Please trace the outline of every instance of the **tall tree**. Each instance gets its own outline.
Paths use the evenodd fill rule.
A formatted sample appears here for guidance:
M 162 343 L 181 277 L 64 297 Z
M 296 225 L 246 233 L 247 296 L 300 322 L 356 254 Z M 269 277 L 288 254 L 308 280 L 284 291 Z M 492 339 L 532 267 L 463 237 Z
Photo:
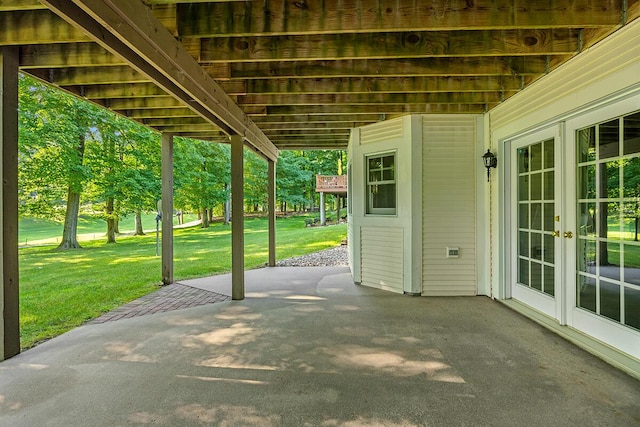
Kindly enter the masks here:
M 20 157 L 21 213 L 28 213 L 43 217 L 56 217 L 64 210 L 64 227 L 60 249 L 80 248 L 77 238 L 77 228 L 80 197 L 84 185 L 91 173 L 84 163 L 84 153 L 87 139 L 92 138 L 94 133 L 94 116 L 98 108 L 88 103 L 54 89 L 25 76 L 21 76 L 19 84 L 20 107 L 19 111 Z

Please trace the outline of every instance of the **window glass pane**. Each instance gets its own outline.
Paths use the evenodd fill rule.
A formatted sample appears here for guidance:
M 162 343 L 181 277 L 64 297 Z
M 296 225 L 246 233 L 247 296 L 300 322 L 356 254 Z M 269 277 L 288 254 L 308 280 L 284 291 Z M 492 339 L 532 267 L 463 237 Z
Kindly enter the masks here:
M 595 127 L 591 127 L 577 131 L 578 157 L 578 162 L 583 163 L 581 162 L 591 161 L 595 160 L 595 148 L 596 144 L 595 131 Z
M 372 207 L 375 208 L 395 208 L 395 184 L 378 184 L 376 185 L 372 185 Z
M 620 280 L 620 244 L 616 243 L 599 242 L 599 275 L 602 277 L 606 277 L 611 279 Z
M 554 140 L 552 139 L 547 141 L 546 142 L 545 140 L 543 149 L 544 153 L 544 168 L 546 169 L 555 167 L 554 166 Z
M 388 181 L 392 181 L 394 180 L 394 176 L 393 169 L 384 169 L 383 172 L 382 180 Z
M 599 150 L 598 150 L 600 159 L 619 156 L 619 142 L 620 136 L 619 119 L 614 119 L 614 120 L 598 125 L 599 139 Z
M 369 170 L 378 169 L 380 168 L 380 158 L 374 157 L 375 158 L 370 158 L 368 163 L 369 167 Z
M 634 284 L 640 286 L 640 246 L 627 244 L 623 245 L 624 251 L 624 281 L 628 283 Z
M 592 312 L 596 312 L 596 282 L 595 278 L 585 276 L 581 275 L 578 275 L 577 292 L 577 306 L 588 310 Z
M 627 116 L 623 119 L 624 133 L 624 143 L 623 141 L 624 154 L 640 153 L 640 112 Z
M 625 316 L 625 324 L 640 330 L 640 290 L 629 288 L 625 288 L 624 294 Z
M 377 170 L 371 170 L 369 174 L 369 180 L 372 184 L 381 180 L 381 172 Z
M 596 227 L 595 228 L 596 204 L 594 203 L 578 203 L 578 235 L 584 236 L 595 237 L 595 233 Z
M 595 269 L 596 259 L 596 241 L 591 240 L 579 239 L 578 242 L 578 271 L 594 274 L 596 273 Z
M 596 165 L 589 165 L 587 166 L 583 166 L 578 168 L 578 199 L 596 199 Z
M 620 321 L 620 285 L 601 280 L 600 283 L 600 314 L 613 320 Z

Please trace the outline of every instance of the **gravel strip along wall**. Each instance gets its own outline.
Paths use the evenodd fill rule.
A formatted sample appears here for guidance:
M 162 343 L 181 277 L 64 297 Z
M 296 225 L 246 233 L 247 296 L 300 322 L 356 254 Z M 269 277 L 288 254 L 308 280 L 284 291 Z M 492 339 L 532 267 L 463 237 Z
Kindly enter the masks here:
M 276 266 L 296 266 L 305 267 L 316 266 L 339 267 L 344 267 L 348 266 L 348 250 L 346 245 L 342 245 L 338 247 L 293 258 L 277 261 Z

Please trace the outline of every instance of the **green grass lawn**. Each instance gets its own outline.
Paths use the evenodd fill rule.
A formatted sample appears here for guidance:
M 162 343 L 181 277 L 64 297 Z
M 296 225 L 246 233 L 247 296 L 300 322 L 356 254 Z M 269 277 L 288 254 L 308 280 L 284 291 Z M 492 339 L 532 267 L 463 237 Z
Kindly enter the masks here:
M 60 239 L 63 229 L 63 222 L 36 218 L 21 218 L 19 222 L 19 241 L 20 245 L 49 243 L 54 244 Z M 105 237 L 106 231 L 106 222 L 102 219 L 86 215 L 79 215 L 78 228 L 79 240 L 83 241 L 100 239 Z M 121 234 L 129 233 L 135 231 L 134 219 L 134 215 L 124 216 L 120 221 L 119 227 Z M 144 230 L 155 230 L 155 213 L 148 213 L 141 216 Z M 184 214 L 184 223 L 196 220 L 197 214 Z M 174 217 L 174 224 L 177 224 L 177 218 Z
M 21 344 L 23 348 L 29 348 L 38 342 L 60 334 L 121 305 L 157 289 L 161 279 L 161 259 L 155 256 L 155 232 L 144 236 L 120 237 L 116 244 L 107 244 L 101 241 L 86 241 L 80 250 L 58 251 L 52 246 L 20 248 L 20 300 Z M 231 270 L 231 227 L 216 223 L 207 229 L 195 227 L 174 230 L 174 278 L 178 280 L 227 272 Z M 346 235 L 346 224 L 323 227 L 305 227 L 304 216 L 277 219 L 277 259 L 283 259 L 336 246 Z M 245 265 L 247 269 L 265 265 L 268 259 L 268 224 L 266 218 L 246 218 L 245 223 Z

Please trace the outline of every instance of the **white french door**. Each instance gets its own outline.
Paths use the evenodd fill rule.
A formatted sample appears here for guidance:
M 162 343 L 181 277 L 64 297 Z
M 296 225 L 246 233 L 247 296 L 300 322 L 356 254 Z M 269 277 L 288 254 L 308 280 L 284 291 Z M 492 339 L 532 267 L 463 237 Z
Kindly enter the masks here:
M 562 291 L 561 286 L 564 266 L 561 260 L 561 239 L 574 237 L 561 228 L 562 177 L 561 148 L 558 127 L 552 127 L 511 141 L 509 150 L 510 154 L 510 224 L 509 231 L 511 252 L 510 259 L 510 296 L 560 321 L 562 313 Z
M 590 112 L 560 124 L 507 141 L 505 148 L 507 153 L 505 179 L 506 200 L 505 231 L 508 258 L 505 296 L 519 301 L 557 320 L 560 325 L 566 325 L 635 357 L 640 359 L 640 123 L 640 95 Z

